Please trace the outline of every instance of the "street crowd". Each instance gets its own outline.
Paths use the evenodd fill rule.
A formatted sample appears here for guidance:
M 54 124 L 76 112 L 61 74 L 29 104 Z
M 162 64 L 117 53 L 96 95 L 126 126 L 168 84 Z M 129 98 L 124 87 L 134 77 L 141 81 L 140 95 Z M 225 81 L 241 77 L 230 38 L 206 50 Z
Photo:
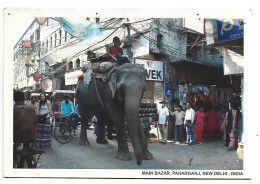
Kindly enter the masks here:
M 207 112 L 204 112 L 204 108 L 202 106 L 198 107 L 196 113 L 189 102 L 186 105 L 186 111 L 182 109 L 182 106 L 178 106 L 178 110 L 171 112 L 170 113 L 165 101 L 161 101 L 161 107 L 158 108 L 158 112 L 159 118 L 157 123 L 162 137 L 161 141 L 162 145 L 167 143 L 167 137 L 172 137 L 167 134 L 173 132 L 168 129 L 170 117 L 174 120 L 174 134 L 174 144 L 178 144 L 182 143 L 183 137 L 186 133 L 186 144 L 191 145 L 198 144 L 202 144 L 203 136 L 210 141 L 213 141 L 219 139 L 225 139 L 225 146 L 227 146 L 229 150 L 234 150 L 237 148 L 238 144 L 240 126 L 241 114 L 238 108 L 238 103 L 234 100 L 230 100 L 230 110 L 226 111 L 220 110 L 219 108 L 215 111 L 212 105 Z M 205 131 L 207 133 L 205 136 Z
M 52 114 L 52 104 L 47 98 L 45 93 L 42 93 L 38 96 L 31 96 L 30 100 L 28 100 L 23 92 L 15 89 L 14 94 L 14 120 L 13 124 L 14 134 L 14 141 L 18 140 L 31 139 L 29 138 L 35 139 L 35 148 L 44 149 L 51 148 L 51 125 L 50 118 Z M 69 95 L 64 95 L 64 100 L 60 103 L 61 108 L 61 112 L 59 120 L 60 122 L 69 117 L 75 129 L 77 129 L 78 125 L 79 116 L 78 111 L 78 106 L 76 101 L 75 108 L 73 104 L 69 99 Z M 36 118 L 30 118 L 34 116 Z

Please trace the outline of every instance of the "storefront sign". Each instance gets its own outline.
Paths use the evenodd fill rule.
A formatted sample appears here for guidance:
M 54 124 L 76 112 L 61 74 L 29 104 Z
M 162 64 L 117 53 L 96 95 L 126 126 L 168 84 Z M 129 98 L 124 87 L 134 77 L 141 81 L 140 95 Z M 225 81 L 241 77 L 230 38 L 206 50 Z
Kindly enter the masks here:
M 226 41 L 242 37 L 244 36 L 244 21 L 241 19 L 223 19 L 221 20 L 217 20 L 218 31 L 219 41 Z
M 80 70 L 78 70 L 73 72 L 67 73 L 65 75 L 65 83 L 66 87 L 68 85 L 76 85 L 78 80 L 78 78 L 83 72 Z
M 43 90 L 47 92 L 51 92 L 52 90 L 52 80 L 48 79 L 46 79 L 42 81 L 42 86 Z
M 170 87 L 166 86 L 165 89 L 165 95 L 167 96 L 171 96 L 172 94 L 172 87 Z
M 163 82 L 164 80 L 163 63 L 162 61 L 157 61 L 141 59 L 135 58 L 135 64 L 138 64 L 143 66 L 146 70 L 146 80 L 149 81 L 154 81 Z
M 205 29 L 206 35 L 207 44 L 214 44 L 225 41 L 228 41 L 244 37 L 244 23 L 243 19 L 206 19 L 205 25 Z

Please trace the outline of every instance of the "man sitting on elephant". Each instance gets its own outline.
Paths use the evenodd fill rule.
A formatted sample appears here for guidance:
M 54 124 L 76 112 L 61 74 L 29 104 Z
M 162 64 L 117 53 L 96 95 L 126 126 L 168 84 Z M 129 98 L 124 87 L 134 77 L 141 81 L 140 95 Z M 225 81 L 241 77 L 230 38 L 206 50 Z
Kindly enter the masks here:
M 113 45 L 109 45 L 108 48 L 107 53 L 104 55 L 97 58 L 91 59 L 92 62 L 105 61 L 109 59 L 117 60 L 118 65 L 120 66 L 126 63 L 131 63 L 128 57 L 122 56 L 123 54 L 123 50 L 120 46 L 121 43 L 119 37 L 115 36 L 113 39 Z

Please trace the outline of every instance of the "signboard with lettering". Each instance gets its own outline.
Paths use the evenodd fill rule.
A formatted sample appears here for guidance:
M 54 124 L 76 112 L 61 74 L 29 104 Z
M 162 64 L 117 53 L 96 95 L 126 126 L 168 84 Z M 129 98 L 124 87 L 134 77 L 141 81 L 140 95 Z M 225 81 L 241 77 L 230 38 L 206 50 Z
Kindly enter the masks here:
M 152 81 L 163 82 L 164 80 L 163 63 L 162 61 L 157 61 L 142 59 L 135 58 L 135 64 L 138 64 L 143 66 L 146 70 L 146 80 L 148 81 Z
M 218 21 L 217 19 L 217 23 L 218 31 L 219 41 L 225 41 L 234 39 L 239 38 L 244 36 L 244 23 L 243 19 L 219 19 Z
M 206 19 L 205 28 L 207 44 L 216 44 L 216 43 L 228 41 L 244 37 L 244 20 L 242 19 Z

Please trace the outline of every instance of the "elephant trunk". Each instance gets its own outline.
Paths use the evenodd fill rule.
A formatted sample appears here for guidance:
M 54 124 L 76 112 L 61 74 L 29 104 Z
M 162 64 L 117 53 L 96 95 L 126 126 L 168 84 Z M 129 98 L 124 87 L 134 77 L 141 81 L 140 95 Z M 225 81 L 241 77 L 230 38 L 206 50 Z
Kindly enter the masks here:
M 142 151 L 139 139 L 139 136 L 138 123 L 140 123 L 139 116 L 139 111 L 140 103 L 142 92 L 141 90 L 130 90 L 132 91 L 126 90 L 125 95 L 125 107 L 126 121 L 127 121 L 130 138 L 131 139 L 135 155 L 137 161 L 137 165 L 141 165 L 142 161 Z

